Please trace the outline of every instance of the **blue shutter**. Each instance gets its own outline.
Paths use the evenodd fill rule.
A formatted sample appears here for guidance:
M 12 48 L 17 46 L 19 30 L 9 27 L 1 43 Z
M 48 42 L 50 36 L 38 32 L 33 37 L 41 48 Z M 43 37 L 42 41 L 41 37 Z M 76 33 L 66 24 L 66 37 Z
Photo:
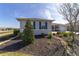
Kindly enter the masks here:
M 47 30 L 47 22 L 45 22 L 45 27 Z
M 33 28 L 35 29 L 36 28 L 35 24 L 35 20 L 33 23 Z
M 39 22 L 39 29 L 41 29 L 41 22 Z

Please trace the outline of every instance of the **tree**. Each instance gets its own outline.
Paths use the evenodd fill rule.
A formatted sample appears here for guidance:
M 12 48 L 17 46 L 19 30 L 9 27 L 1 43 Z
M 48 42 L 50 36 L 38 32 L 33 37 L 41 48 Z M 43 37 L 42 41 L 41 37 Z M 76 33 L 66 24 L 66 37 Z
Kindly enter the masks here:
M 35 38 L 34 35 L 33 29 L 30 19 L 26 22 L 25 27 L 23 31 L 23 36 L 22 34 L 23 41 L 26 45 L 27 44 L 33 43 Z
M 71 40 L 72 45 L 72 49 L 73 49 L 74 45 L 75 34 L 73 33 L 77 32 L 75 30 L 77 23 L 79 20 L 78 16 L 79 18 L 79 5 L 76 3 L 70 3 L 72 4 L 68 3 L 63 3 L 65 4 L 61 4 L 59 9 L 59 13 L 63 16 L 66 21 L 68 21 L 70 29 L 71 34 L 72 33 L 71 37 L 72 35 L 72 42 Z

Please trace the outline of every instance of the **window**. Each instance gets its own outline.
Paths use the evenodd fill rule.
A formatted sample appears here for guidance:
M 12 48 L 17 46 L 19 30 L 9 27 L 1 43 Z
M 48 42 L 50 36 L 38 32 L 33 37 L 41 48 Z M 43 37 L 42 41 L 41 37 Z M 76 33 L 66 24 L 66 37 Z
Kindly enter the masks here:
M 47 22 L 44 22 L 44 24 L 41 24 L 41 22 L 39 22 L 39 29 L 47 29 Z
M 43 25 L 40 21 L 39 23 L 39 29 L 47 29 L 48 28 L 47 25 L 48 25 L 47 22 L 43 22 Z

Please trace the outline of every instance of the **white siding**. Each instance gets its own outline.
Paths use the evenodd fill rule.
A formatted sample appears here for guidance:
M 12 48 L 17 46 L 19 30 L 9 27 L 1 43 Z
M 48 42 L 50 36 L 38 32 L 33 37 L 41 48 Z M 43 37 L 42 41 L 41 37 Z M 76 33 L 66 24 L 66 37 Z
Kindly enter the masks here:
M 26 22 L 25 21 L 21 21 L 20 24 L 20 32 L 23 32 L 24 26 L 25 28 L 25 24 Z
M 35 36 L 36 35 L 40 35 L 42 33 L 49 34 L 47 33 L 51 32 L 52 28 L 51 30 L 51 22 L 49 21 L 47 21 L 47 27 L 48 25 L 47 29 L 39 29 L 39 21 L 35 21 L 36 30 L 35 28 L 34 31 Z M 20 32 L 23 32 L 24 27 L 26 22 L 25 21 L 21 21 L 20 24 Z M 45 25 L 45 22 L 41 21 L 42 22 L 41 25 Z
M 62 32 L 67 31 L 67 30 L 66 26 L 59 26 L 59 30 Z
M 52 30 L 52 22 L 48 21 L 50 22 L 46 22 L 48 23 L 48 29 Z

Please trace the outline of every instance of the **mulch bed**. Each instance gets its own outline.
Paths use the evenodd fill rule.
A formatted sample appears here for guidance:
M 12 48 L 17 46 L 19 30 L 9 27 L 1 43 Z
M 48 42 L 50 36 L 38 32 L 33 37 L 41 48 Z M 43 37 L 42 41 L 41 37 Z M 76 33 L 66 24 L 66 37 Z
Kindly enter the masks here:
M 20 52 L 27 53 L 38 56 L 56 56 L 59 55 L 57 56 L 65 55 L 64 52 L 64 47 L 62 46 L 60 41 L 52 38 L 51 43 L 52 44 L 47 43 L 49 42 L 49 39 L 45 38 L 41 38 L 36 40 L 35 40 L 34 44 L 29 44 L 31 45 L 26 46 L 19 50 Z
M 77 37 L 75 37 L 74 44 L 74 48 L 73 46 L 75 54 L 78 56 L 79 56 L 79 41 Z M 73 40 L 69 37 L 59 37 L 62 38 L 65 42 L 69 43 L 67 42 Z
M 65 55 L 63 56 L 67 55 L 64 53 L 64 48 L 59 40 L 58 40 L 54 38 L 51 39 L 51 43 L 49 45 L 49 39 L 45 38 L 36 38 L 34 43 L 33 44 L 25 45 L 27 46 L 23 45 L 22 40 L 19 39 L 13 40 L 9 42 L 5 45 L 1 46 L 2 48 L 1 47 L 0 52 L 9 52 L 7 51 L 11 52 L 14 51 L 18 51 L 23 53 L 30 54 L 36 56 L 60 56 Z

